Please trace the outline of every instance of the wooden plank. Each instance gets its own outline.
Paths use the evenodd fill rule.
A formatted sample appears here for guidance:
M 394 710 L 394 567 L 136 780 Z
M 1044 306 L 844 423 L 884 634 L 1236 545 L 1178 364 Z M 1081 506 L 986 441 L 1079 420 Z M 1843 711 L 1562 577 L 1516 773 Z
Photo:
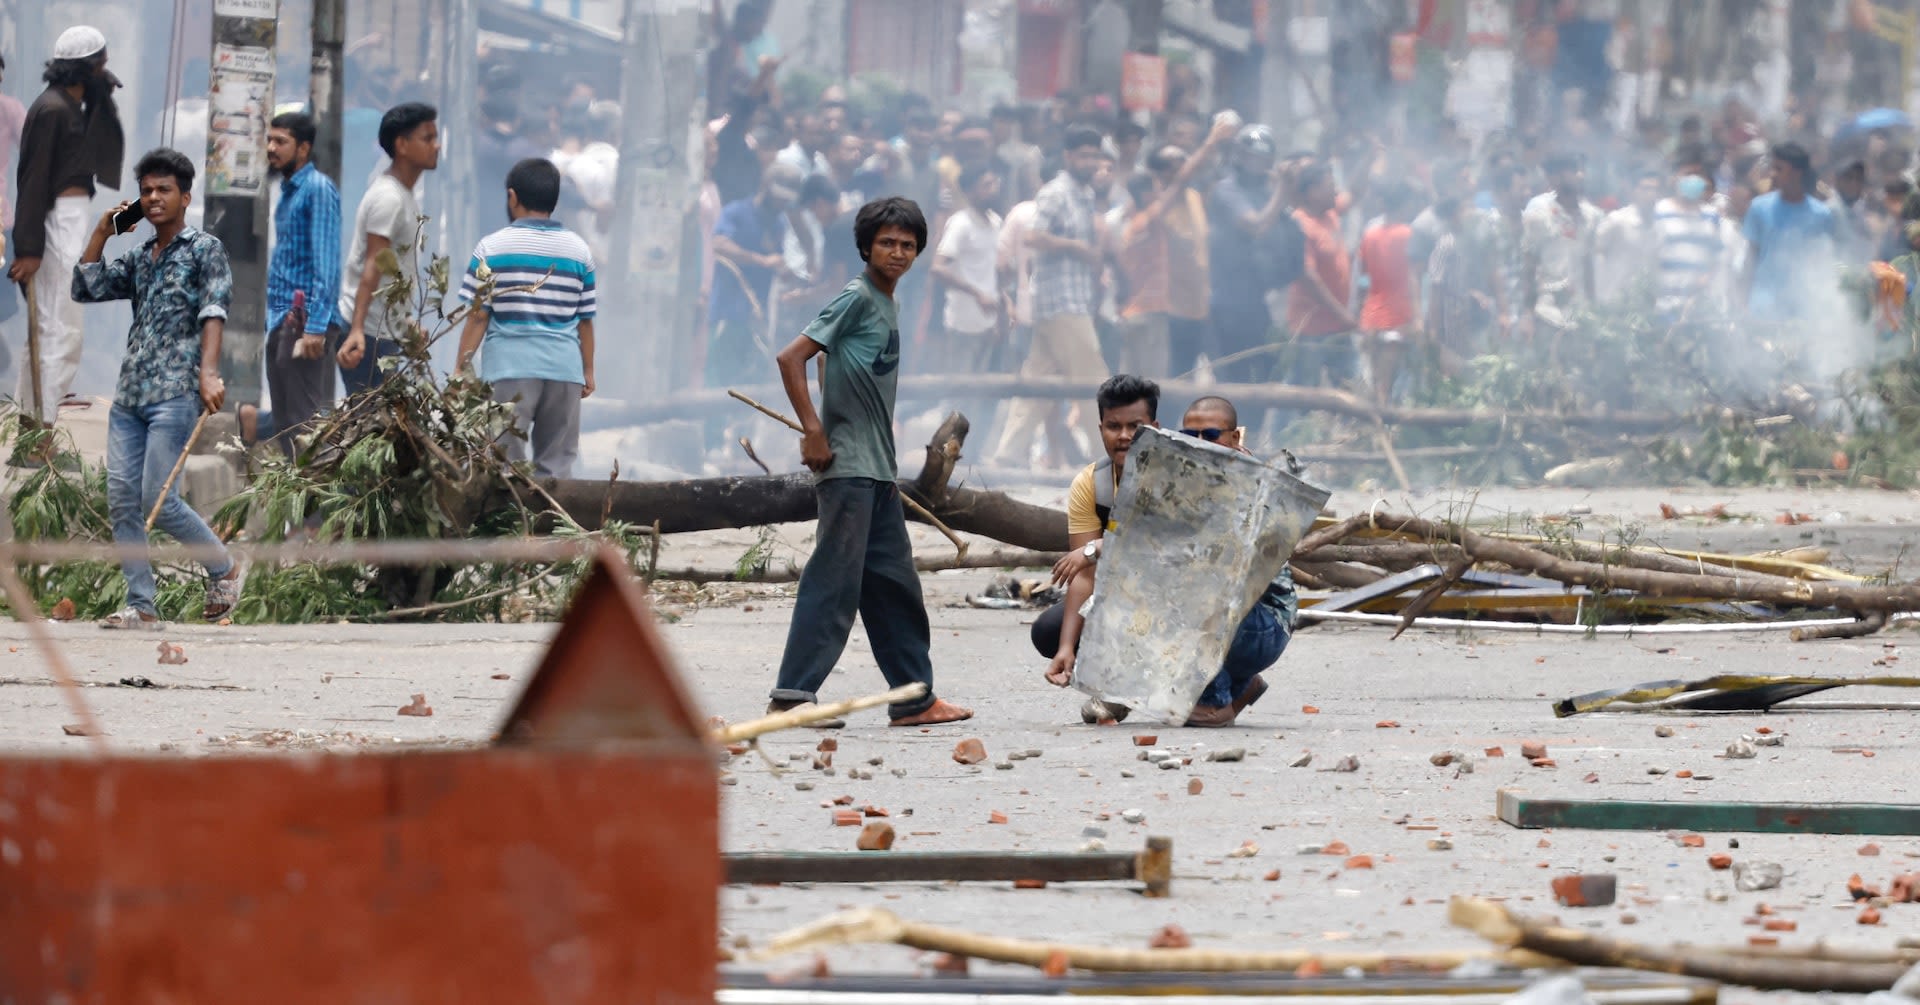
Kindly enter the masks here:
M 939 882 L 1008 882 L 1025 879 L 1052 882 L 1099 882 L 1136 881 L 1145 884 L 1153 895 L 1165 895 L 1171 840 L 1151 837 L 1144 853 L 878 852 L 776 852 L 728 853 L 723 856 L 727 884 Z
M 1920 805 L 1846 803 L 1693 802 L 1626 800 L 1575 800 L 1526 797 L 1519 789 L 1500 789 L 1497 813 L 1501 820 L 1520 829 L 1555 828 L 1607 830 L 1681 830 L 1715 832 L 1904 835 L 1920 835 Z

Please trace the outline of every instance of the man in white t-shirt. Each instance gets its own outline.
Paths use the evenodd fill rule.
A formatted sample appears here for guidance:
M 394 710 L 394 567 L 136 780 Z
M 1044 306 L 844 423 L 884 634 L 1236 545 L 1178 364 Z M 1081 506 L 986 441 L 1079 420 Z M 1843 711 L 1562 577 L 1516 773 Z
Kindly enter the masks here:
M 337 354 L 347 398 L 380 383 L 379 359 L 398 354 L 407 327 L 419 325 L 414 306 L 419 289 L 420 209 L 413 190 L 423 173 L 437 168 L 440 149 L 436 110 L 432 106 L 411 102 L 392 107 L 384 114 L 379 131 L 379 145 L 392 162 L 386 171 L 375 178 L 359 204 L 341 285 L 340 315 L 348 320 L 348 333 Z M 392 249 L 397 259 L 398 275 L 385 273 L 379 265 L 382 253 Z
M 998 202 L 1001 179 L 992 165 L 967 168 L 958 179 L 967 207 L 949 219 L 938 246 L 932 270 L 933 278 L 947 287 L 944 312 L 945 341 L 938 366 L 946 374 L 978 374 L 990 371 L 993 353 L 998 344 L 1001 318 L 997 258 L 1001 217 L 990 208 Z
M 611 237 L 617 183 L 619 152 L 615 142 L 621 112 L 618 105 L 609 101 L 596 101 L 589 107 L 587 117 L 587 136 L 589 141 L 561 170 L 587 207 L 585 212 L 576 214 L 568 222 L 572 230 L 586 241 L 597 261 L 611 261 Z

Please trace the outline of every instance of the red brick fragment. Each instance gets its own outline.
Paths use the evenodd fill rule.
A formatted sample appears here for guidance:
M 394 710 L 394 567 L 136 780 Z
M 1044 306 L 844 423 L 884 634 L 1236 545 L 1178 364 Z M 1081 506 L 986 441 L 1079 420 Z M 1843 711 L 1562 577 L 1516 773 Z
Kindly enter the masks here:
M 817 752 L 827 753 L 836 752 L 838 748 L 837 739 L 833 738 L 825 738 L 820 740 L 816 748 Z
M 1881 855 L 1881 849 L 1879 845 L 1870 842 L 1860 847 L 1857 852 L 1860 856 L 1873 857 Z
M 1764 923 L 1763 927 L 1766 931 L 1783 932 L 1792 932 L 1797 930 L 1797 922 L 1791 919 L 1779 918 L 1769 918 Z
M 1534 758 L 1529 761 L 1530 765 L 1536 768 L 1545 768 L 1549 769 L 1557 767 L 1557 763 L 1553 758 Z
M 1006 824 L 1009 818 L 1001 811 L 995 810 L 989 812 L 989 824 Z
M 1389 729 L 1400 728 L 1400 723 L 1394 720 L 1381 720 L 1376 723 L 1376 728 L 1385 729 Z
M 1689 779 L 1693 777 L 1694 773 L 1690 770 L 1682 770 L 1675 772 L 1675 777 L 1681 779 Z
M 1351 853 L 1348 845 L 1341 841 L 1333 841 L 1323 846 L 1322 850 L 1322 854 L 1332 856 L 1345 856 Z
M 1732 859 L 1730 855 L 1725 853 L 1715 853 L 1709 856 L 1708 861 L 1709 867 L 1714 870 L 1724 870 L 1729 869 L 1732 863 Z
M 1016 879 L 1013 885 L 1015 890 L 1023 890 L 1044 889 L 1048 885 L 1046 880 L 1032 879 Z
M 1683 847 L 1694 848 L 1703 848 L 1705 844 L 1705 840 L 1703 836 L 1698 834 L 1687 834 L 1680 837 L 1679 842 Z
M 863 815 L 868 818 L 886 818 L 890 816 L 889 811 L 882 807 L 867 805 L 862 808 Z
M 1189 780 L 1187 788 L 1189 795 L 1198 795 L 1202 793 L 1204 786 L 1203 780 L 1197 778 L 1193 778 Z
M 888 851 L 894 843 L 895 833 L 891 825 L 884 822 L 874 822 L 864 826 L 855 844 L 860 851 Z
M 833 799 L 833 804 L 837 806 L 849 806 L 853 804 L 855 798 L 850 795 L 843 795 Z
M 1555 877 L 1551 885 L 1554 895 L 1564 907 L 1597 907 L 1614 904 L 1616 895 L 1616 877 L 1612 874 L 1588 874 Z
M 863 821 L 863 816 L 858 810 L 850 809 L 842 809 L 833 811 L 832 821 L 835 826 L 860 826 Z
M 1315 714 L 1319 714 L 1320 710 L 1317 706 L 1309 705 L 1303 705 L 1301 710 L 1303 714 L 1311 715 Z
M 1349 870 L 1370 869 L 1374 867 L 1373 858 L 1365 853 L 1348 857 L 1342 865 Z
M 1526 759 L 1533 760 L 1544 758 L 1548 756 L 1547 748 L 1543 741 L 1529 740 L 1523 742 L 1521 748 L 1521 756 Z
M 932 968 L 936 974 L 947 976 L 966 976 L 969 971 L 969 958 L 948 953 L 943 953 L 933 959 Z
M 1145 734 L 1137 734 L 1132 737 L 1133 744 L 1137 747 L 1152 747 L 1157 741 L 1157 735 Z
M 1771 947 L 1779 945 L 1779 939 L 1774 936 L 1752 935 L 1748 937 L 1748 945 L 1758 947 Z
M 979 764 L 987 760 L 987 753 L 981 740 L 974 737 L 960 741 L 954 749 L 952 756 L 954 761 L 967 765 Z
M 1492 758 L 1503 758 L 1505 755 L 1504 749 L 1499 746 L 1485 748 L 1483 752 L 1485 757 Z
M 1857 918 L 1857 923 L 1861 925 L 1879 925 L 1882 919 L 1881 912 L 1876 908 L 1870 906 L 1863 910 Z
M 60 622 L 66 622 L 74 620 L 77 615 L 76 605 L 71 598 L 64 597 L 56 603 L 47 616 L 49 620 Z
M 1281 872 L 1277 868 L 1268 872 L 1263 878 L 1266 881 L 1271 882 L 1280 880 Z
M 430 717 L 434 714 L 432 707 L 427 705 L 425 694 L 412 694 L 412 700 L 408 705 L 400 707 L 397 711 L 397 715 L 417 717 Z
M 1174 924 L 1168 924 L 1156 932 L 1149 940 L 1149 948 L 1156 949 L 1183 949 L 1192 947 L 1191 939 L 1181 926 Z

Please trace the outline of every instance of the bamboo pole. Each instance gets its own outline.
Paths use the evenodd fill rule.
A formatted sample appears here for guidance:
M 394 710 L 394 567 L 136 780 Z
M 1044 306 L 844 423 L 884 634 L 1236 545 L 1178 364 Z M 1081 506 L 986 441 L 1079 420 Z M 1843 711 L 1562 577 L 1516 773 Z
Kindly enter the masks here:
M 714 732 L 714 739 L 720 743 L 737 743 L 775 732 L 808 725 L 877 706 L 915 700 L 927 694 L 927 684 L 916 682 L 883 693 L 821 705 L 795 709 L 724 727 Z
M 1440 951 L 1399 954 L 1376 952 L 1323 953 L 1307 950 L 1136 949 L 1022 940 L 906 921 L 882 909 L 858 909 L 837 913 L 779 935 L 750 957 L 759 960 L 843 945 L 889 943 L 916 949 L 1041 968 L 1063 964 L 1070 969 L 1112 972 L 1290 972 L 1316 966 L 1331 974 L 1355 968 L 1372 972 L 1392 967 L 1446 970 L 1470 961 L 1487 960 L 1519 967 L 1559 967 L 1559 962 L 1531 952 Z

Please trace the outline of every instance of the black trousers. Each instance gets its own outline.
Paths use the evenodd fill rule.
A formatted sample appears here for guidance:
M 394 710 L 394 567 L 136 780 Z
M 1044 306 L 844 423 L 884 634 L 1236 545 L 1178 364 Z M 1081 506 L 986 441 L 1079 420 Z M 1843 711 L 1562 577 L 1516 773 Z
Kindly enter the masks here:
M 928 684 L 928 693 L 917 701 L 889 706 L 892 719 L 915 715 L 933 704 L 930 627 L 913 558 L 898 487 L 893 483 L 851 477 L 823 481 L 817 484 L 818 518 L 815 549 L 800 578 L 795 608 L 772 699 L 777 702 L 812 702 L 844 651 L 857 612 L 863 622 L 874 657 L 890 689 L 918 681 Z

